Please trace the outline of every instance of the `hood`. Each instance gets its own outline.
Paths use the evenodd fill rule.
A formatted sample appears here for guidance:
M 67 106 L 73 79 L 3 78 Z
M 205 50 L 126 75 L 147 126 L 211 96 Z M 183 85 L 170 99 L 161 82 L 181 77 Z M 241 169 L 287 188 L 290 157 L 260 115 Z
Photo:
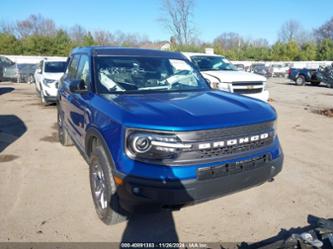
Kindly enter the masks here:
M 44 72 L 43 74 L 43 78 L 47 79 L 58 80 L 65 74 L 63 73 L 48 73 Z
M 203 71 L 201 72 L 204 77 L 209 79 L 211 81 L 217 78 L 222 82 L 228 82 L 226 83 L 233 82 L 240 82 L 245 81 L 243 82 L 256 81 L 266 81 L 266 78 L 262 76 L 242 71 L 233 71 L 222 70 L 218 71 Z
M 113 114 L 113 118 L 117 117 L 122 124 L 128 127 L 132 127 L 148 129 L 167 130 L 181 131 L 184 130 L 196 130 L 220 128 L 254 124 L 262 122 L 271 121 L 276 119 L 276 114 L 271 106 L 263 102 L 246 97 L 216 90 L 211 91 L 193 92 L 134 94 L 108 95 L 104 95 L 102 98 L 109 103 Z

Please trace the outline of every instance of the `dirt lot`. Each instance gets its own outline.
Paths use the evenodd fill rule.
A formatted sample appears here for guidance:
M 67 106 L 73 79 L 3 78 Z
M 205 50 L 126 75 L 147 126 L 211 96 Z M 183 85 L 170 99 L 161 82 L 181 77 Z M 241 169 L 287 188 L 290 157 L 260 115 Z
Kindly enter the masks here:
M 279 114 L 278 130 L 285 155 L 284 171 L 273 182 L 239 193 L 171 213 L 167 211 L 156 214 L 136 215 L 126 222 L 112 226 L 106 226 L 97 219 L 90 194 L 87 165 L 75 147 L 63 147 L 57 142 L 56 123 L 56 106 L 42 107 L 32 85 L 4 83 L 0 84 L 0 241 L 115 241 L 130 240 L 137 241 L 162 240 L 231 242 L 236 241 L 255 241 L 274 236 L 284 229 L 288 230 L 293 227 L 305 227 L 308 214 L 333 218 L 333 119 L 312 112 L 324 108 L 333 108 L 333 89 L 307 86 L 299 87 L 291 85 L 284 79 L 273 79 L 269 83 L 272 100 L 271 104 L 276 108 Z

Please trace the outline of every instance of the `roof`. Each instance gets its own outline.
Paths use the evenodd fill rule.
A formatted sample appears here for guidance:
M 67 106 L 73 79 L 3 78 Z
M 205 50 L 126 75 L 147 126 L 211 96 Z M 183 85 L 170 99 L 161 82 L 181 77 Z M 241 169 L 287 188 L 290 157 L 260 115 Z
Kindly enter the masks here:
M 183 55 L 190 59 L 190 57 L 195 56 L 205 56 L 222 57 L 224 57 L 219 55 L 213 54 L 202 53 L 186 52 L 182 52 Z
M 163 57 L 175 59 L 187 59 L 181 53 L 175 52 L 164 51 L 151 49 L 133 48 L 116 47 L 104 46 L 93 46 L 91 47 L 82 47 L 76 48 L 72 50 L 72 54 L 75 53 L 83 53 L 81 52 L 89 53 L 93 54 L 97 56 L 109 55 L 114 56 L 137 56 L 158 57 Z

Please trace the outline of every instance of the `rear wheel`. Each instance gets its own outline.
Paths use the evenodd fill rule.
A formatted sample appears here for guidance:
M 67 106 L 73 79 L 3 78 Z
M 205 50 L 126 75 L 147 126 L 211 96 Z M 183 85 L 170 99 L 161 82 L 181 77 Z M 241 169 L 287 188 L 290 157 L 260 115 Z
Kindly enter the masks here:
M 89 174 L 91 191 L 93 200 L 98 217 L 107 225 L 119 223 L 127 219 L 127 214 L 120 206 L 119 202 L 119 198 L 116 191 L 116 185 L 113 178 L 111 166 L 102 145 L 98 144 L 100 143 L 96 139 L 92 149 L 90 160 Z
M 304 86 L 306 81 L 305 82 L 305 77 L 303 75 L 299 75 L 296 79 L 295 81 L 296 85 L 300 86 Z
M 73 142 L 67 130 L 64 126 L 63 122 L 63 118 L 58 108 L 58 115 L 57 113 L 58 119 L 57 117 L 58 131 L 58 138 L 60 143 L 64 146 L 68 146 L 73 145 Z

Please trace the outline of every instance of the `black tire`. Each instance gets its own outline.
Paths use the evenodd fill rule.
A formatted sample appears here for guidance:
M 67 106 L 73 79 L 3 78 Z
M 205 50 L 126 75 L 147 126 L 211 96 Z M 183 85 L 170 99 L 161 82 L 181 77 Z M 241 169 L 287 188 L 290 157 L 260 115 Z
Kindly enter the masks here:
M 304 86 L 306 82 L 305 79 L 305 78 L 303 75 L 299 75 L 296 79 L 295 81 L 296 85 L 300 86 Z
M 58 128 L 58 138 L 60 143 L 64 146 L 68 146 L 73 145 L 73 142 L 66 128 L 64 127 L 63 123 L 63 119 L 61 113 L 58 108 L 57 120 Z
M 89 172 L 90 184 L 93 201 L 95 206 L 96 212 L 99 218 L 107 225 L 116 224 L 127 220 L 128 214 L 120 207 L 119 200 L 115 183 L 113 178 L 111 166 L 102 145 L 99 144 L 97 140 L 96 141 L 93 146 L 90 159 Z M 99 188 L 101 193 L 97 193 Z

